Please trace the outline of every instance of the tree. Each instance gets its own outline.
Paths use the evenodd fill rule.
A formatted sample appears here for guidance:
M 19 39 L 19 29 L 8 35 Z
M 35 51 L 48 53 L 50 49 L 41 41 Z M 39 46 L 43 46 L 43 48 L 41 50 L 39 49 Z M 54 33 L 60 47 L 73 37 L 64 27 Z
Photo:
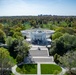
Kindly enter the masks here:
M 50 49 L 50 54 L 54 54 L 53 55 L 57 53 L 57 54 L 62 55 L 66 53 L 68 51 L 75 50 L 76 46 L 76 36 L 72 35 L 65 33 L 67 34 L 65 34 L 57 39 L 53 41 L 55 42 L 52 43 L 51 51 Z
M 2 23 L 0 23 L 0 29 L 3 30 L 3 26 L 4 27 Z
M 0 41 L 1 43 L 5 43 L 5 39 L 6 35 L 1 29 L 0 32 Z
M 22 36 L 21 32 L 14 32 L 13 36 L 14 38 L 18 38 L 18 37 Z
M 73 28 L 75 28 L 76 30 L 76 20 L 74 20 L 72 24 Z
M 57 52 L 54 56 L 54 60 L 58 65 L 59 61 L 60 55 L 58 55 Z
M 3 48 L 0 48 L 0 63 L 1 75 L 4 75 L 3 72 L 6 71 L 12 67 L 10 66 L 13 66 L 14 65 L 12 61 L 13 60 L 10 56 L 9 51 L 8 53 L 7 49 Z
M 13 42 L 13 38 L 10 36 L 9 35 L 6 39 L 6 43 L 9 48 L 11 46 Z
M 29 46 L 26 42 L 23 42 L 23 39 L 21 38 L 18 40 L 18 44 L 17 47 L 15 48 L 15 51 L 17 51 L 18 53 L 16 58 L 17 59 L 17 62 L 20 62 L 20 59 L 21 59 L 21 62 L 24 61 L 24 59 L 27 55 L 28 54 Z M 20 57 L 20 59 L 19 58 Z M 21 58 L 22 58 L 22 59 Z
M 9 35 L 10 27 L 7 23 L 4 25 L 4 26 L 3 30 L 7 36 Z
M 54 30 L 57 32 L 60 32 L 65 33 L 66 32 L 64 27 L 58 27 Z
M 10 51 L 10 56 L 13 56 L 11 57 L 16 58 L 17 54 L 17 51 L 15 51 L 15 46 L 16 48 L 18 44 L 18 40 L 16 39 L 15 38 L 12 42 L 12 44 L 8 47 L 9 53 Z
M 30 23 L 32 27 L 36 27 L 36 20 L 30 20 Z
M 54 40 L 58 38 L 63 35 L 61 32 L 57 32 L 52 35 L 52 39 Z
M 62 65 L 67 68 L 68 68 L 68 69 L 70 73 L 70 75 L 74 75 L 73 74 L 76 75 L 76 71 L 75 74 L 74 73 L 73 69 L 71 68 L 76 68 L 76 51 L 72 52 L 71 50 L 71 52 L 67 52 L 66 54 L 59 58 L 59 60 L 61 64 Z

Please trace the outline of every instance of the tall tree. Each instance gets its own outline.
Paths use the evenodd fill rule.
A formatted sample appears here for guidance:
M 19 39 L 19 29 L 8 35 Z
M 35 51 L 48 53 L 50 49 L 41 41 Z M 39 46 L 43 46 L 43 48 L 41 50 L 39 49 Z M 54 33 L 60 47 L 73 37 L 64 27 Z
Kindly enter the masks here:
M 17 57 L 17 61 L 20 62 L 19 56 L 21 59 L 22 57 L 21 62 L 25 60 L 23 59 L 27 56 L 29 48 L 29 47 L 28 43 L 22 41 L 24 40 L 21 38 L 18 40 L 18 44 L 16 48 L 14 49 L 18 52 Z M 19 59 L 19 60 L 18 61 L 18 59 Z
M 6 39 L 6 43 L 9 48 L 11 46 L 13 42 L 13 38 L 10 36 L 9 35 Z
M 56 54 L 62 55 L 66 53 L 68 51 L 75 50 L 76 46 L 76 36 L 72 35 L 65 33 L 67 34 L 65 34 L 57 39 L 52 43 L 52 47 L 51 48 L 50 53 L 54 55 L 54 54 L 58 53 Z
M 3 29 L 4 27 L 2 23 L 0 23 L 0 29 L 4 30 Z
M 0 30 L 0 43 L 5 43 L 5 39 L 6 35 L 4 31 Z
M 1 75 L 4 75 L 3 72 L 6 71 L 12 67 L 10 66 L 13 66 L 14 65 L 12 61 L 13 60 L 10 56 L 9 51 L 8 53 L 7 49 L 3 48 L 0 48 L 0 63 Z
M 69 52 L 67 53 L 63 56 L 59 58 L 60 63 L 67 68 L 68 68 L 68 69 L 70 73 L 70 75 L 74 75 L 73 74 L 76 75 L 76 73 L 74 74 L 74 71 L 73 73 L 72 68 L 76 68 L 76 51 L 72 52 Z

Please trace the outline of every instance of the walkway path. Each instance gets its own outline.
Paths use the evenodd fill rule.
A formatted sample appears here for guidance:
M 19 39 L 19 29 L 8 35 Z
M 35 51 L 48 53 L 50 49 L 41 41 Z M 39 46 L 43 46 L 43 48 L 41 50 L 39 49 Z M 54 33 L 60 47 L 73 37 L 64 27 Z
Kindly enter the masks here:
M 40 63 L 38 63 L 37 70 L 37 75 L 41 75 L 41 72 Z
M 16 71 L 17 66 L 16 64 L 13 68 L 12 66 L 12 73 L 16 75 L 22 75 L 17 72 Z

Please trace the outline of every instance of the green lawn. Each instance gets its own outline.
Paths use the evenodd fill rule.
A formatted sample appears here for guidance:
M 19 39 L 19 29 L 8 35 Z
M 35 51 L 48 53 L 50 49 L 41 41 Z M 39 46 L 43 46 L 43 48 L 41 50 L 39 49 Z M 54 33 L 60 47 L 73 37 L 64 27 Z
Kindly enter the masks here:
M 14 75 L 12 72 L 11 75 Z
M 16 71 L 22 74 L 37 74 L 37 64 L 25 64 L 23 65 L 22 65 L 18 67 L 17 68 L 16 70 L 18 70 Z
M 62 71 L 61 67 L 57 66 L 59 65 L 49 64 L 41 64 L 41 74 L 57 74 L 61 72 Z

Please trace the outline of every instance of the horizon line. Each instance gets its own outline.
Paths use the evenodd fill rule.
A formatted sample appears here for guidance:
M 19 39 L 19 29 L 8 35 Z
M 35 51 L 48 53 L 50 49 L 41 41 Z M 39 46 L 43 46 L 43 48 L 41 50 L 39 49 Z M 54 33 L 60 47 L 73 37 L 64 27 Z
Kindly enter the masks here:
M 40 14 L 38 15 L 0 15 L 0 17 L 9 17 L 14 16 L 12 17 L 17 16 L 76 16 L 76 15 L 57 15 L 45 14 Z

